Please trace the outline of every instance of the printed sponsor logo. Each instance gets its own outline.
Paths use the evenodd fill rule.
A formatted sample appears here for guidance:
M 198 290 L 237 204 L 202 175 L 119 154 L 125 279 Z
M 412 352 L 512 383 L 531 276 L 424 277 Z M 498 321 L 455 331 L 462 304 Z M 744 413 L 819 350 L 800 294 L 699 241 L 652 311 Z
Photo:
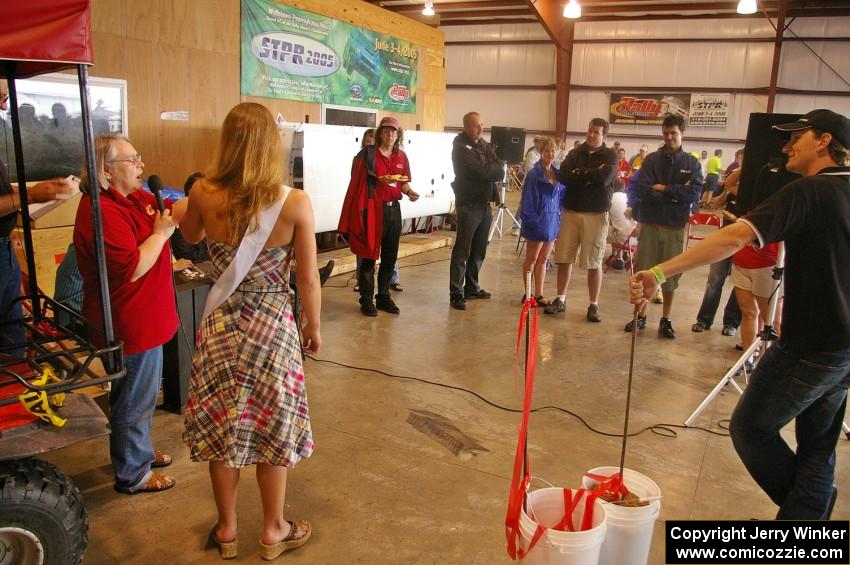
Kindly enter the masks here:
M 408 87 L 404 85 L 400 85 L 394 82 L 388 91 L 388 97 L 392 100 L 398 102 L 407 102 L 410 97 L 410 93 Z
M 351 100 L 358 101 L 362 101 L 364 92 L 362 86 L 357 84 L 350 85 Z
M 339 59 L 335 51 L 328 46 L 314 39 L 296 34 L 277 32 L 268 32 L 254 36 L 251 43 L 252 53 L 262 62 L 271 67 L 292 75 L 307 77 L 318 77 L 330 75 L 340 68 Z

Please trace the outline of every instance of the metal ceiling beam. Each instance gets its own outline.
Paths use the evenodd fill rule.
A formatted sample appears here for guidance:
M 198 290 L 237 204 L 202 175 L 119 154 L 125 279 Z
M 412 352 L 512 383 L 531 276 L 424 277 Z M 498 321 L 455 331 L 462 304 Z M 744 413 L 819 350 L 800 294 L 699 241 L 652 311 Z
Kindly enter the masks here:
M 434 8 L 442 14 L 446 10 L 470 10 L 501 8 L 523 8 L 527 4 L 522 0 L 487 0 L 479 2 L 434 2 Z M 424 2 L 422 3 L 398 5 L 390 5 L 384 6 L 384 9 L 394 12 L 410 12 L 421 11 Z
M 491 18 L 479 20 L 471 19 L 445 20 L 440 22 L 440 27 L 446 26 L 483 25 L 481 24 L 490 25 L 513 24 L 536 23 L 537 21 L 530 13 L 528 18 Z
M 534 15 L 528 8 L 518 9 L 490 10 L 479 10 L 451 12 L 444 12 L 439 6 L 435 6 L 435 10 L 440 16 L 441 20 L 448 19 L 456 19 L 469 18 L 484 17 L 488 18 L 493 17 L 508 17 L 528 15 Z
M 776 23 L 776 34 L 768 96 L 767 105 L 767 113 L 773 113 L 773 110 L 776 96 L 778 76 L 783 38 L 785 30 L 785 21 L 788 4 L 788 0 L 780 0 L 779 11 Z

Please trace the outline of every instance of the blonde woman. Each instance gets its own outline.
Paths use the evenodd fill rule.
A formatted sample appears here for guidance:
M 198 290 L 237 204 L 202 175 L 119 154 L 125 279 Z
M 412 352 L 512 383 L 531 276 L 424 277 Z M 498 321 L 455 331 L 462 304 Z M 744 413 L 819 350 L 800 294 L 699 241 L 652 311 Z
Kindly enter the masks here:
M 272 559 L 307 542 L 311 534 L 311 524 L 303 520 L 292 522 L 284 519 L 287 469 L 311 455 L 314 447 L 307 403 L 301 345 L 289 293 L 288 268 L 293 255 L 298 260 L 297 283 L 307 321 L 301 333 L 306 353 L 316 353 L 320 347 L 320 285 L 317 271 L 313 210 L 306 192 L 283 186 L 282 144 L 273 117 L 264 106 L 245 102 L 233 108 L 224 121 L 216 157 L 207 178 L 198 182 L 190 194 L 188 210 L 180 229 L 190 243 L 207 236 L 215 280 L 229 267 L 243 240 L 268 230 L 267 238 L 244 278 L 235 277 L 236 290 L 204 317 L 199 331 L 186 408 L 184 437 L 193 461 L 207 461 L 219 518 L 209 537 L 224 559 L 237 556 L 236 498 L 241 468 L 254 464 L 263 507 L 264 522 L 260 545 L 261 558 Z
M 523 281 L 525 281 L 525 273 L 534 272 L 534 291 L 536 299 L 541 306 L 546 306 L 550 303 L 543 298 L 543 290 L 547 261 L 558 233 L 560 222 L 560 204 L 563 187 L 558 181 L 558 171 L 553 162 L 556 154 L 556 145 L 554 139 L 546 137 L 540 140 L 540 158 L 529 171 L 524 180 L 520 204 L 521 234 L 526 240 L 526 255 L 523 265 Z

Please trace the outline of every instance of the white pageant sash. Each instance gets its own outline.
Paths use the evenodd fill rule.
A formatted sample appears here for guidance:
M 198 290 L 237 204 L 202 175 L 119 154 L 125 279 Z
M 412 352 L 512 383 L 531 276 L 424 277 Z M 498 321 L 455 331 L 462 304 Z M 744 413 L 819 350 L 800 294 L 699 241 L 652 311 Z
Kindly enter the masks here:
M 205 305 L 202 319 L 207 317 L 229 298 L 242 282 L 267 242 L 271 232 L 276 223 L 285 202 L 292 189 L 291 187 L 283 186 L 282 198 L 258 214 L 258 229 L 243 238 L 231 262 L 212 287 L 208 295 Z

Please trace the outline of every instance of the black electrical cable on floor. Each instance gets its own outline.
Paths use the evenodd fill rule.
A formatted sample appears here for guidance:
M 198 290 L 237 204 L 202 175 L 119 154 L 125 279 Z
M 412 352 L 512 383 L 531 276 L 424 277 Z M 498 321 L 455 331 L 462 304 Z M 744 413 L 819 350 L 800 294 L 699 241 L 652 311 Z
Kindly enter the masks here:
M 522 413 L 521 409 L 503 406 L 488 399 L 482 395 L 472 390 L 458 386 L 432 381 L 418 377 L 399 375 L 372 368 L 355 366 L 327 359 L 319 359 L 309 355 L 304 356 L 316 362 L 330 364 L 359 371 L 370 372 L 395 379 L 413 381 L 466 393 L 475 397 L 492 407 L 509 413 Z M 629 433 L 627 437 L 634 437 L 649 431 L 662 437 L 674 438 L 679 435 L 674 429 L 699 430 L 716 436 L 727 437 L 729 434 L 698 426 L 687 426 L 680 424 L 658 423 L 646 427 L 638 431 Z M 583 417 L 579 414 L 555 405 L 547 405 L 534 408 L 530 412 L 557 411 L 573 417 L 583 424 L 587 429 L 596 434 L 607 437 L 622 438 L 623 433 L 615 433 L 605 432 L 594 427 Z M 718 423 L 719 427 L 728 431 L 728 428 Z

